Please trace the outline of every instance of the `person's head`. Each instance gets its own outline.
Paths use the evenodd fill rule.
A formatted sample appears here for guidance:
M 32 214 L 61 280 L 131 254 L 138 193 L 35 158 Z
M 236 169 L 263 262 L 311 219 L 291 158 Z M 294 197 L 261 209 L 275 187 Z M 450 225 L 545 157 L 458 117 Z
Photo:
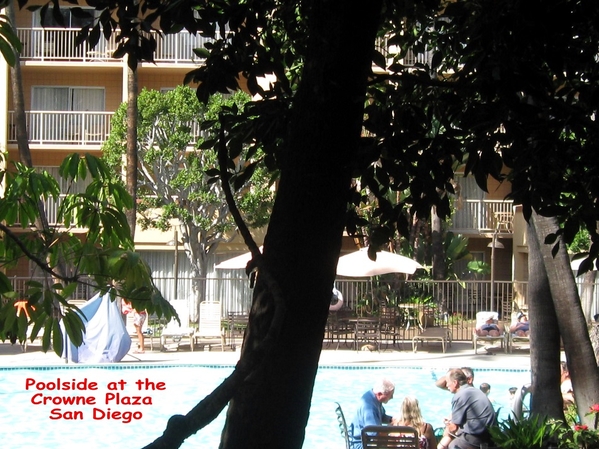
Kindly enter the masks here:
M 479 389 L 487 395 L 489 395 L 491 387 L 488 383 L 481 383 Z
M 404 425 L 408 425 L 419 429 L 424 422 L 417 398 L 413 396 L 406 396 L 403 401 L 402 406 L 401 413 L 401 417 L 400 421 L 402 421 Z
M 447 382 L 447 387 L 450 392 L 454 393 L 462 386 L 468 384 L 468 380 L 462 369 L 456 368 L 457 369 L 452 369 L 448 372 L 446 376 Z
M 518 314 L 517 318 L 519 322 L 524 322 L 528 321 L 527 315 L 521 312 L 521 313 Z
M 517 387 L 510 387 L 509 390 L 509 392 L 511 396 L 515 396 L 515 395 L 517 391 Z
M 474 375 L 473 370 L 469 367 L 463 367 L 459 369 L 461 369 L 465 376 L 468 384 L 472 385 L 474 380 Z
M 373 387 L 372 390 L 376 397 L 379 402 L 385 404 L 393 398 L 395 387 L 393 383 L 389 379 L 383 378 L 376 382 Z
M 490 324 L 494 323 L 495 319 L 495 315 L 493 314 L 492 314 L 488 316 L 486 320 L 486 323 Z

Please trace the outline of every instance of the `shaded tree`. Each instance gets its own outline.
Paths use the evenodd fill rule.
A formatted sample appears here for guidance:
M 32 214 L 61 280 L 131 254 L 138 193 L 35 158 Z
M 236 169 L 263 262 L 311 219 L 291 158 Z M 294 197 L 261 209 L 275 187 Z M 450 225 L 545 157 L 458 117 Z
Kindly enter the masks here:
M 233 114 L 243 109 L 243 105 L 249 101 L 249 96 L 240 90 L 225 98 L 220 94 L 213 95 L 207 105 L 199 103 L 192 88 L 180 86 L 173 90 L 165 93 L 153 90 L 142 90 L 137 100 L 139 111 L 137 136 L 138 140 L 139 163 L 137 172 L 139 191 L 139 223 L 143 229 L 151 227 L 166 231 L 177 227 L 192 269 L 193 285 L 197 303 L 193 316 L 197 314 L 199 303 L 205 298 L 205 282 L 210 258 L 216 251 L 220 243 L 232 240 L 237 234 L 221 185 L 213 179 L 217 164 L 217 155 L 210 147 L 216 138 L 207 131 L 199 132 L 209 122 L 213 122 L 226 110 Z M 249 160 L 239 156 L 235 161 L 234 198 L 248 226 L 260 228 L 266 224 L 272 205 L 273 192 L 270 187 L 270 178 L 263 168 L 255 169 L 262 155 L 259 151 L 254 158 Z M 117 173 L 121 172 L 123 157 L 127 150 L 129 123 L 128 103 L 123 103 L 113 116 L 110 135 L 102 147 L 105 158 Z M 251 174 L 251 182 L 246 181 Z

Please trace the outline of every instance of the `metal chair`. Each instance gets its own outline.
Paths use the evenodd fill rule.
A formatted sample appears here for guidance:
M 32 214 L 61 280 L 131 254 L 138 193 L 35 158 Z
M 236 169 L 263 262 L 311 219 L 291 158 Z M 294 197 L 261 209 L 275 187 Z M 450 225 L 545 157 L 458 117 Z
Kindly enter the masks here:
M 403 349 L 403 338 L 402 333 L 403 327 L 399 325 L 399 317 L 397 309 L 392 307 L 381 307 L 380 312 L 380 328 L 381 340 L 385 342 L 385 347 L 387 347 L 390 340 L 392 341 L 392 345 L 396 346 L 400 341 Z
M 366 318 L 364 319 L 357 319 L 355 325 L 354 344 L 354 348 L 356 351 L 360 349 L 359 344 L 361 342 L 368 344 L 373 344 L 378 351 L 381 338 L 379 321 L 374 321 L 371 319 Z
M 337 405 L 335 412 L 337 416 L 338 423 L 341 434 L 345 441 L 346 449 L 351 449 L 350 441 L 349 438 L 347 425 L 341 405 L 337 402 L 335 402 Z
M 419 445 L 418 432 L 415 428 L 406 426 L 365 426 L 362 431 L 362 441 L 364 449 L 418 449 Z

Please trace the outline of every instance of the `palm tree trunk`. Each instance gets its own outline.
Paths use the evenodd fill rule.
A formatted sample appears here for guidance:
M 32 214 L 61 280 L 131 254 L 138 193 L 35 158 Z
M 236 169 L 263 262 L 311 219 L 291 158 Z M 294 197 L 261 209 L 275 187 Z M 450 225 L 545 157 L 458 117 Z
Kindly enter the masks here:
M 529 277 L 527 298 L 529 307 L 531 360 L 533 391 L 531 413 L 563 420 L 563 404 L 560 391 L 560 337 L 558 327 L 558 321 L 553 303 L 549 282 L 545 268 L 536 231 L 531 221 L 528 227 L 529 257 L 528 261 Z
M 127 220 L 131 230 L 131 235 L 132 241 L 134 241 L 136 225 L 137 195 L 137 183 L 138 163 L 137 140 L 138 108 L 137 102 L 138 88 L 137 71 L 129 67 L 127 69 L 128 80 L 127 87 L 127 134 L 126 167 L 126 187 L 133 200 L 131 209 L 126 212 Z
M 557 241 L 559 245 L 558 250 L 553 255 L 553 245 L 543 243 L 551 235 L 557 233 L 560 227 L 555 217 L 543 217 L 533 212 L 532 222 L 535 229 L 540 250 L 549 282 L 560 333 L 562 337 L 579 414 L 583 423 L 594 427 L 594 417 L 585 415 L 590 406 L 596 403 L 599 396 L 599 373 L 588 331 L 586 320 L 584 316 L 574 278 L 565 246 L 559 236 Z M 541 323 L 544 334 L 551 323 Z

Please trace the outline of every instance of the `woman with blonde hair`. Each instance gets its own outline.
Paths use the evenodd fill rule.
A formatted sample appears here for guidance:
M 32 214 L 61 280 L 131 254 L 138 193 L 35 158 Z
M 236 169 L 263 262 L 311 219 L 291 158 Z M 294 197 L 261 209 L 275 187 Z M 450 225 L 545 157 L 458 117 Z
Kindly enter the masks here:
M 434 434 L 434 430 L 431 424 L 424 421 L 417 398 L 412 396 L 408 396 L 403 399 L 400 417 L 393 421 L 393 425 L 402 426 L 409 426 L 415 428 L 419 434 L 419 445 L 420 449 L 433 449 L 436 445 L 436 440 Z

